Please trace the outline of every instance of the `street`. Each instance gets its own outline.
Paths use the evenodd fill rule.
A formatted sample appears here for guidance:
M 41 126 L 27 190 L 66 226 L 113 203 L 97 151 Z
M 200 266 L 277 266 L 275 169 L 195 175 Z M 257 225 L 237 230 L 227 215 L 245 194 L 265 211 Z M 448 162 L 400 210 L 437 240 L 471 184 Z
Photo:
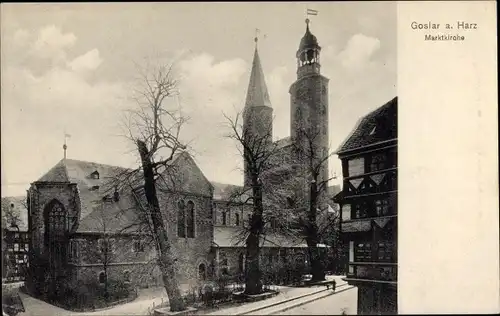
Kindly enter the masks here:
M 347 315 L 353 315 L 357 314 L 357 288 L 351 288 L 351 289 L 313 301 L 297 307 L 281 312 L 276 313 L 273 315 L 341 315 L 343 312 Z

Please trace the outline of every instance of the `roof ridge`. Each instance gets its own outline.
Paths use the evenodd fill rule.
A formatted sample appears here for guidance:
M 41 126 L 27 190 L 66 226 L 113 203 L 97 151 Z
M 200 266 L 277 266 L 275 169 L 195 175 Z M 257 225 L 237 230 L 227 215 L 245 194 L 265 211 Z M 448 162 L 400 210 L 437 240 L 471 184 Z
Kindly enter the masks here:
M 108 167 L 110 167 L 126 169 L 133 170 L 131 169 L 132 168 L 115 165 L 93 161 L 82 160 L 76 159 L 68 159 L 67 157 L 66 161 L 75 162 L 77 163 L 92 164 Z

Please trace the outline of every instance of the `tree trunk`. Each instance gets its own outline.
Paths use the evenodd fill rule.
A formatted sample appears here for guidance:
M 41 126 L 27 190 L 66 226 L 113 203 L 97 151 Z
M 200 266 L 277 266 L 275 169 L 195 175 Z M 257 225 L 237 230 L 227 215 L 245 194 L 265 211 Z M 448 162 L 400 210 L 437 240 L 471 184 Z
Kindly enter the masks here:
M 262 285 L 260 266 L 260 252 L 259 241 L 263 226 L 262 213 L 263 215 L 262 187 L 260 182 L 257 177 L 253 177 L 252 185 L 253 185 L 254 208 L 250 223 L 250 233 L 246 241 L 246 262 L 247 270 L 245 276 L 245 294 L 253 295 L 262 293 Z
M 144 176 L 144 186 L 146 198 L 150 209 L 152 222 L 156 241 L 156 248 L 158 256 L 158 261 L 164 285 L 169 299 L 170 309 L 172 312 L 181 311 L 186 309 L 181 293 L 177 279 L 177 273 L 175 265 L 175 261 L 168 238 L 159 205 L 154 178 L 154 172 L 149 151 L 146 145 L 143 141 L 138 140 L 137 144 L 142 164 Z
M 320 252 L 320 250 L 317 246 L 319 241 L 318 235 L 317 216 L 317 206 L 318 194 L 317 185 L 315 181 L 311 182 L 310 198 L 310 202 L 307 227 L 307 236 L 306 241 L 308 248 L 309 258 L 311 270 L 312 277 L 312 281 L 321 281 L 325 280 L 325 273 Z

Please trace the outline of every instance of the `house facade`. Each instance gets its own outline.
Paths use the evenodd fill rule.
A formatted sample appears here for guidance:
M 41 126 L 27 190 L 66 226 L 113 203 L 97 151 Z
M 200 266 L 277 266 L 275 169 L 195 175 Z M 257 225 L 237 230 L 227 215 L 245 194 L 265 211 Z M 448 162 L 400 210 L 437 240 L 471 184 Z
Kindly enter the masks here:
M 25 272 L 29 265 L 28 258 L 29 249 L 28 218 L 27 209 L 25 203 L 25 197 L 10 197 L 2 198 L 1 202 L 2 212 L 2 260 L 3 264 L 2 271 L 2 282 L 6 283 L 22 281 L 25 279 Z
M 358 314 L 397 314 L 397 308 L 397 118 L 397 97 L 359 120 L 352 133 L 336 151 L 342 162 L 343 178 L 343 190 L 333 198 L 341 206 L 341 236 L 345 251 L 347 282 L 358 287 Z

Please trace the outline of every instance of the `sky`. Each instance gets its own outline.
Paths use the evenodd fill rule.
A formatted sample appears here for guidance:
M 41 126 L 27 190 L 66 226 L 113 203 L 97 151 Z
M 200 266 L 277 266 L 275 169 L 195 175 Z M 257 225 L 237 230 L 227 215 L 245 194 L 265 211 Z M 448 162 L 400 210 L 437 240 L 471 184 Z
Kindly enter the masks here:
M 137 167 L 137 157 L 130 141 L 125 138 L 121 126 L 124 112 L 137 106 L 131 99 L 139 68 L 147 65 L 174 64 L 175 75 L 179 80 L 179 95 L 174 101 L 190 119 L 180 134 L 182 139 L 191 143 L 195 160 L 207 178 L 212 181 L 242 185 L 242 158 L 234 142 L 226 137 L 229 132 L 223 113 L 233 118 L 244 107 L 255 43 L 256 28 L 260 29 L 258 48 L 274 112 L 274 139 L 290 136 L 290 98 L 288 89 L 296 79 L 296 52 L 305 30 L 305 3 L 294 2 L 284 3 L 201 3 L 184 3 L 1 4 L 1 169 L 2 196 L 24 195 L 29 186 L 63 158 L 64 133 L 69 133 L 67 158 L 131 167 Z M 330 147 L 333 152 L 349 134 L 359 118 L 397 96 L 396 22 L 396 2 L 309 2 L 306 6 L 319 12 L 317 16 L 311 16 L 310 28 L 321 46 L 321 73 L 329 79 L 329 127 Z M 335 154 L 330 159 L 330 173 L 341 175 L 340 161 Z M 340 183 L 340 178 L 330 184 Z

